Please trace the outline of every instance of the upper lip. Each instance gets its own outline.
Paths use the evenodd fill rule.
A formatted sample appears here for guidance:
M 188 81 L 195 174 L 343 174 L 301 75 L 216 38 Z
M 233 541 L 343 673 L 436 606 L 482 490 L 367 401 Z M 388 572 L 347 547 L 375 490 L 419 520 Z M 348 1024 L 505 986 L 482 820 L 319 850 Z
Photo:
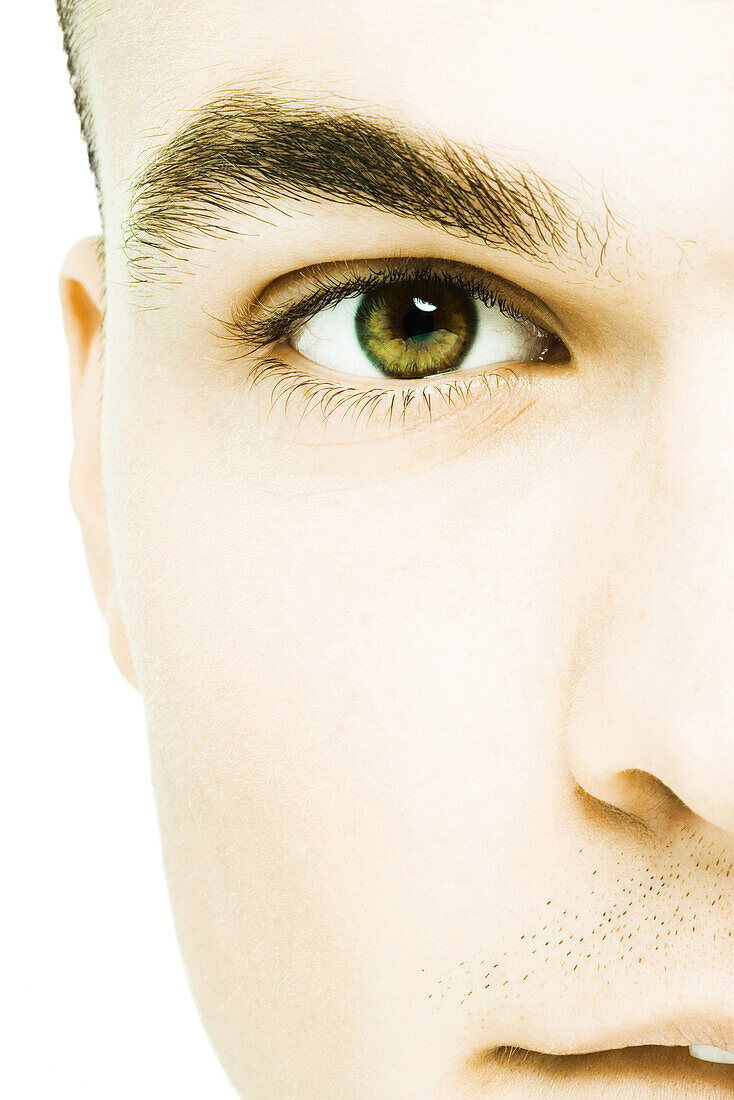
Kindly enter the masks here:
M 534 1048 L 542 1053 L 556 1055 L 586 1054 L 629 1047 L 650 1045 L 671 1046 L 709 1045 L 734 1053 L 734 1005 L 721 1013 L 691 1013 L 660 1017 L 651 1020 L 649 1015 L 643 1017 L 643 1010 L 639 1010 L 639 1020 L 633 1021 L 623 1030 L 619 1028 L 587 1035 L 582 1033 L 574 1041 L 553 1041 Z

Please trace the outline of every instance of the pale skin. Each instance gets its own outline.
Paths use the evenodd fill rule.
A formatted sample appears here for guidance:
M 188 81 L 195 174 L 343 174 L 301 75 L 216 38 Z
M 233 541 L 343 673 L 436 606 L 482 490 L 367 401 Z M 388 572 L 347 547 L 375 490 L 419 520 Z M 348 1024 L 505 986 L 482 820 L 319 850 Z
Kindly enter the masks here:
M 104 197 L 107 285 L 94 240 L 82 240 L 66 256 L 60 284 L 71 359 L 75 446 L 70 486 L 115 661 L 144 699 L 164 854 L 179 942 L 203 1023 L 237 1092 L 261 1100 L 672 1095 L 652 1065 L 499 1066 L 481 1053 L 505 1045 L 552 1053 L 656 1043 L 649 1032 L 675 1011 L 734 1019 L 734 579 L 734 160 L 732 156 L 734 5 L 723 2 L 537 3 L 221 0 L 111 0 L 95 18 L 89 64 Z M 366 205 L 289 201 L 231 218 L 227 236 L 188 241 L 158 280 L 134 283 L 121 244 L 133 178 L 192 112 L 224 88 L 269 89 L 329 105 L 349 106 L 475 146 L 541 171 L 597 221 L 614 210 L 602 271 L 595 241 L 584 258 L 545 264 Z M 213 331 L 236 294 L 259 293 L 302 267 L 401 255 L 450 261 L 499 276 L 539 302 L 538 318 L 571 352 L 569 365 L 514 364 L 520 386 L 500 384 L 404 427 L 302 418 L 241 383 L 251 362 Z M 734 1069 L 681 1060 L 679 1097 L 728 1096 Z M 279 353 L 324 378 L 337 372 L 284 347 Z

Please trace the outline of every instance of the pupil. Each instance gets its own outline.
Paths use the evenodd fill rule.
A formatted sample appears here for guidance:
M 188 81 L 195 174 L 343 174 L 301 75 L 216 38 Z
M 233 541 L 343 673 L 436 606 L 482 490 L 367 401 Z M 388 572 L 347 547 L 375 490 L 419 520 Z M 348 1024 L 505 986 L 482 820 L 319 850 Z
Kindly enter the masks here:
M 433 319 L 433 315 L 435 310 L 435 306 L 428 310 L 424 308 L 419 308 L 414 305 L 404 314 L 403 321 L 403 326 L 406 337 L 411 338 L 420 338 L 429 335 L 435 331 L 435 325 Z

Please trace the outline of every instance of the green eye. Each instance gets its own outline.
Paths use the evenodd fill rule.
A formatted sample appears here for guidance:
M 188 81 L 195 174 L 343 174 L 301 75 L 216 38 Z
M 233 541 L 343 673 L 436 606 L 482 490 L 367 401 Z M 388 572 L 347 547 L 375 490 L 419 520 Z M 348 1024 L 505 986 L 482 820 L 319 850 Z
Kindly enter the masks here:
M 480 294 L 457 279 L 402 276 L 381 280 L 375 275 L 374 284 L 355 294 L 347 286 L 339 297 L 334 289 L 332 298 L 289 332 L 288 343 L 311 363 L 346 376 L 418 381 L 453 372 L 474 370 L 512 363 L 549 362 L 566 350 L 559 340 L 495 295 Z
M 473 343 L 477 329 L 477 304 L 464 289 L 418 282 L 375 289 L 366 293 L 357 308 L 354 324 L 356 340 L 373 366 L 389 378 L 417 379 L 458 369 Z
M 499 380 L 505 394 L 517 374 L 512 365 L 523 365 L 528 377 L 534 366 L 569 364 L 571 357 L 564 343 L 512 302 L 525 303 L 538 316 L 550 312 L 522 290 L 486 273 L 458 262 L 401 257 L 303 268 L 286 286 L 291 293 L 244 303 L 225 324 L 226 333 L 252 358 L 248 378 L 251 387 L 270 382 L 272 407 L 282 402 L 284 415 L 299 405 L 300 421 L 312 413 L 325 422 L 334 418 L 356 424 L 364 414 L 365 427 L 380 422 L 415 424 L 424 416 L 433 420 L 433 409 L 443 403 L 447 411 L 489 396 L 492 379 Z M 274 353 L 258 360 L 256 355 L 268 347 Z

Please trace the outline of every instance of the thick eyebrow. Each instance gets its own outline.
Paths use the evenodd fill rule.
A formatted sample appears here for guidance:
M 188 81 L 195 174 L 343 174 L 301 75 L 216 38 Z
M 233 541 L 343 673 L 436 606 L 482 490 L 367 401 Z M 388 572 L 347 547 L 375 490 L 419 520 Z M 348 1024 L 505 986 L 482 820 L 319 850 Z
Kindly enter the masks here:
M 422 133 L 383 116 L 369 116 L 365 111 L 329 106 L 298 98 L 281 99 L 261 91 L 234 90 L 218 96 L 196 111 L 154 154 L 132 183 L 129 215 L 123 225 L 124 248 L 132 274 L 147 281 L 174 259 L 185 260 L 194 236 L 217 237 L 237 231 L 233 220 L 242 215 L 261 220 L 255 211 L 276 207 L 277 200 L 324 200 L 373 208 L 446 230 L 534 261 L 568 260 L 574 254 L 588 262 L 587 250 L 604 253 L 614 217 L 605 202 L 603 220 L 596 225 L 574 216 L 565 193 L 527 166 L 490 160 L 485 150 L 457 143 L 445 136 Z

